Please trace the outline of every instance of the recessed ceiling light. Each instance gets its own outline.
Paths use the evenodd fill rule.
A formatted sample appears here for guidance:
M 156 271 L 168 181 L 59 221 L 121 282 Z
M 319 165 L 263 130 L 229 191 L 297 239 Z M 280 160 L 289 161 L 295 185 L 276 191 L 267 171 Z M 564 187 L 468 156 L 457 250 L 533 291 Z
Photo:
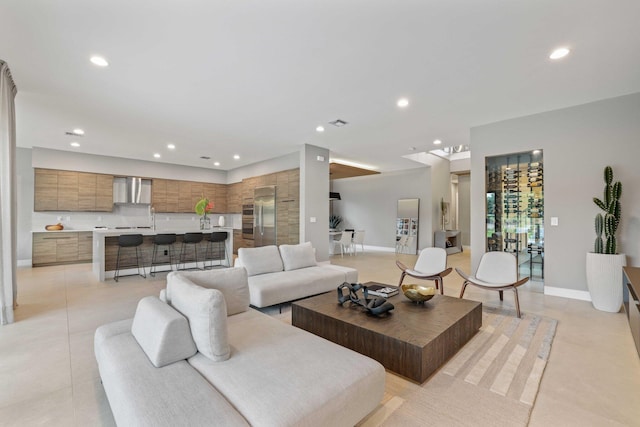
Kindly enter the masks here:
M 102 67 L 106 67 L 109 65 L 108 61 L 104 58 L 100 56 L 92 56 L 90 59 L 91 62 L 95 65 Z
M 154 153 L 153 156 L 155 158 L 159 158 L 162 156 L 158 153 Z
M 532 153 L 535 155 L 536 154 L 540 154 L 541 150 L 537 149 L 535 151 L 534 149 Z
M 438 145 L 439 145 L 443 142 L 441 140 L 437 139 L 433 141 L 433 144 Z
M 69 144 L 73 147 L 80 147 L 80 144 L 77 142 L 72 142 Z
M 214 162 L 214 166 L 220 166 L 220 162 Z
M 74 128 L 72 132 L 76 135 L 84 135 L 85 133 L 83 129 L 77 128 L 75 130 Z
M 173 150 L 177 147 L 173 144 L 168 144 L 167 147 L 169 150 Z
M 235 155 L 232 157 L 236 160 L 239 160 L 240 158 L 240 156 L 236 154 L 237 155 Z
M 408 106 L 409 104 L 409 100 L 406 98 L 402 98 L 397 101 L 397 106 L 401 108 L 404 108 Z
M 317 132 L 324 132 L 324 130 L 325 130 L 323 126 L 317 126 L 316 129 Z
M 558 59 L 562 58 L 566 56 L 570 53 L 570 49 L 563 47 L 561 48 L 556 49 L 550 54 L 549 58 L 552 59 Z

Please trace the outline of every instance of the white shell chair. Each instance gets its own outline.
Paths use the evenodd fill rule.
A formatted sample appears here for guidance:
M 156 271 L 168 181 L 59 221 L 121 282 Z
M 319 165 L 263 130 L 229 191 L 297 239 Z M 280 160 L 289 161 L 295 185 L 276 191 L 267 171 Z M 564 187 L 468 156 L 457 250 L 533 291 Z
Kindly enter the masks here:
M 401 261 L 396 261 L 396 265 L 402 270 L 398 287 L 400 287 L 406 275 L 419 279 L 426 280 L 434 280 L 436 289 L 440 289 L 440 294 L 443 294 L 443 277 L 451 273 L 452 268 L 447 268 L 447 253 L 445 249 L 433 247 L 422 249 L 413 269 L 409 269 Z
M 486 252 L 482 257 L 475 276 L 468 276 L 457 268 L 456 271 L 464 280 L 460 295 L 462 299 L 467 285 L 471 284 L 487 290 L 495 290 L 499 292 L 500 300 L 503 301 L 503 290 L 513 290 L 514 294 L 517 317 L 521 317 L 517 287 L 527 282 L 529 280 L 528 276 L 518 281 L 518 275 L 517 260 L 515 256 L 509 253 L 496 251 L 492 252 Z
M 353 250 L 355 255 L 357 255 L 357 245 L 360 245 L 361 247 L 362 252 L 364 252 L 364 247 L 363 242 L 364 244 L 365 231 L 363 230 L 356 230 L 354 234 L 352 240 Z
M 353 233 L 350 231 L 343 231 L 340 240 L 336 240 L 333 242 L 335 246 L 336 244 L 340 245 L 341 253 L 341 255 L 343 258 L 345 249 L 351 256 L 352 243 L 352 239 Z

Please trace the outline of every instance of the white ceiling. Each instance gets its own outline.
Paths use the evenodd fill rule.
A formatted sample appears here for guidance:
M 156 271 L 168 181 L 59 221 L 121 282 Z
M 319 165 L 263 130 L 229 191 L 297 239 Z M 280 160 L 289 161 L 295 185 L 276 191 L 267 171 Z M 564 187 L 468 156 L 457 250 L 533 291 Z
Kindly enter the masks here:
M 640 91 L 640 2 L 636 0 L 388 0 L 314 1 L 286 0 L 136 0 L 1 0 L 0 5 L 0 58 L 8 62 L 17 86 L 17 135 L 19 147 L 35 146 L 155 161 L 151 154 L 161 152 L 161 162 L 208 167 L 217 159 L 225 170 L 296 151 L 304 143 L 327 147 L 334 156 L 380 167 L 382 172 L 416 166 L 402 155 L 430 149 L 436 137 L 446 145 L 469 144 L 469 128 L 478 125 Z M 554 62 L 547 57 L 559 45 L 573 49 L 567 58 Z M 88 61 L 93 54 L 104 55 L 111 65 L 100 69 Z M 77 126 L 87 131 L 82 139 L 63 135 Z M 401 110 L 394 104 L 402 95 L 410 99 L 410 107 Z M 338 129 L 326 123 L 339 117 L 350 124 Z M 68 146 L 73 139 L 83 144 L 78 150 Z M 178 146 L 174 153 L 165 148 L 169 141 Z M 322 123 L 327 130 L 320 135 L 314 129 Z

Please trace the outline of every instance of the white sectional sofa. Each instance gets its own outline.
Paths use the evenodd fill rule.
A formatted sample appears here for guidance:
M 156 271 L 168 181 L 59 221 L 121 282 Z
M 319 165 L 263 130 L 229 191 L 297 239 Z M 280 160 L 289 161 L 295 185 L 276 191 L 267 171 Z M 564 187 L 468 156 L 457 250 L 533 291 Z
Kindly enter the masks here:
M 385 370 L 378 362 L 273 318 L 249 307 L 249 290 L 245 268 L 233 268 L 223 270 L 168 274 L 166 291 L 160 295 L 165 301 L 155 297 L 145 297 L 140 302 L 134 318 L 101 326 L 95 333 L 95 352 L 101 377 L 116 423 L 121 426 L 203 426 L 207 425 L 242 426 L 354 426 L 380 403 L 384 392 Z
M 256 248 L 239 248 L 235 267 L 243 267 L 247 270 L 250 293 L 250 302 L 252 306 L 261 308 L 279 304 L 334 290 L 344 282 L 356 283 L 358 279 L 358 274 L 357 270 L 347 267 L 328 264 L 319 264 L 316 260 L 314 250 L 310 242 L 294 245 L 267 246 Z

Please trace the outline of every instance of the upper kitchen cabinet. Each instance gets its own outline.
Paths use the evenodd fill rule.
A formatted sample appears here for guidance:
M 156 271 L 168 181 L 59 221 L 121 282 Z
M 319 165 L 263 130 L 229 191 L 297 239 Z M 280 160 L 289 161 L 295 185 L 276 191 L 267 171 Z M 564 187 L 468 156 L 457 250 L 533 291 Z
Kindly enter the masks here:
M 214 205 L 213 213 L 227 213 L 228 211 L 227 197 L 228 191 L 228 186 L 225 184 L 214 184 L 216 188 L 215 192 Z
M 154 178 L 152 181 L 152 206 L 156 212 L 167 212 L 167 180 L 163 179 Z
M 56 170 L 40 169 L 35 169 L 34 208 L 35 211 L 53 211 L 58 210 L 58 173 Z
M 112 189 L 113 183 L 113 177 L 108 175 L 68 171 L 41 169 L 35 168 L 34 211 L 113 211 Z
M 239 183 L 234 183 L 227 186 L 227 213 L 242 213 L 242 182 L 237 182 Z

